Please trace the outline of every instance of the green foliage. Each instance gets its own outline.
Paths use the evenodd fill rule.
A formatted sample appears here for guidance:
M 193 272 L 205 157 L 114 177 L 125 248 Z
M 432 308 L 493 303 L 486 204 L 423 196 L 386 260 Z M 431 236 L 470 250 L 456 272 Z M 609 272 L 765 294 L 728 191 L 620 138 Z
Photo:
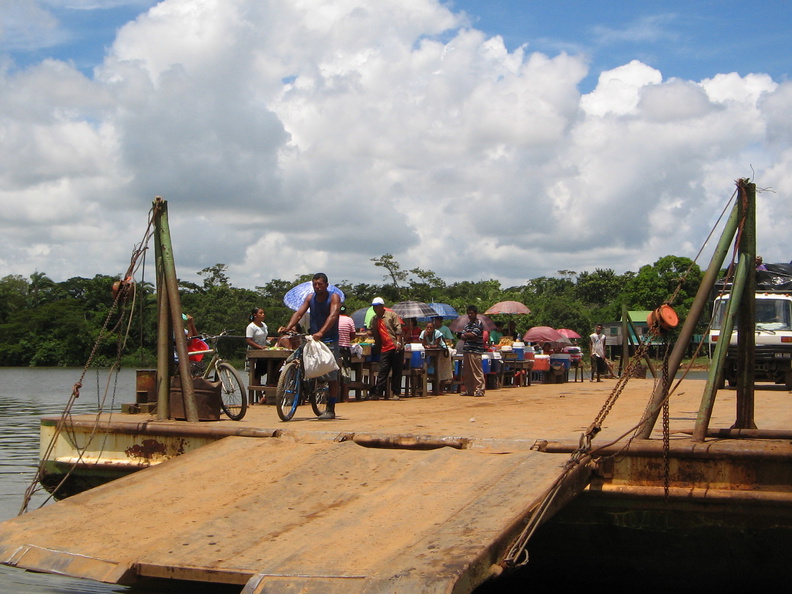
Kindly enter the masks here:
M 520 286 L 503 288 L 498 280 L 461 281 L 448 285 L 432 271 L 419 268 L 404 270 L 390 253 L 370 260 L 386 270 L 385 284 L 353 284 L 345 280 L 335 283 L 345 292 L 347 313 L 368 306 L 373 298 L 381 295 L 389 304 L 407 299 L 448 303 L 463 313 L 467 305 L 476 304 L 482 312 L 498 301 L 514 300 L 526 304 L 533 312 L 528 316 L 492 316 L 503 321 L 515 321 L 520 333 L 537 324 L 572 329 L 586 337 L 595 323 L 618 320 L 623 303 L 631 309 L 654 309 L 672 295 L 686 273 L 674 306 L 681 317 L 687 313 L 702 277 L 701 270 L 685 257 L 666 256 L 634 273 L 617 274 L 611 269 L 597 269 L 593 272 L 558 271 L 557 276 L 535 278 Z M 76 277 L 55 284 L 45 273 L 36 271 L 27 278 L 12 274 L 0 279 L 0 366 L 35 365 L 78 366 L 85 364 L 113 304 L 111 286 L 118 277 L 97 275 L 91 279 Z M 217 334 L 224 330 L 235 337 L 218 344 L 223 356 L 241 359 L 244 355 L 244 333 L 252 308 L 263 307 L 267 313 L 266 323 L 273 335 L 294 313 L 282 303 L 284 294 L 295 285 L 312 279 L 313 273 L 296 275 L 294 281 L 274 279 L 254 290 L 234 287 L 229 280 L 227 265 L 219 263 L 199 271 L 202 283 L 179 282 L 183 312 L 193 315 L 200 333 Z M 125 365 L 153 366 L 157 332 L 156 293 L 150 282 L 140 282 L 136 287 L 133 318 L 126 341 Z M 128 326 L 119 324 L 119 311 L 110 316 L 110 327 L 96 348 L 95 364 L 113 363 Z

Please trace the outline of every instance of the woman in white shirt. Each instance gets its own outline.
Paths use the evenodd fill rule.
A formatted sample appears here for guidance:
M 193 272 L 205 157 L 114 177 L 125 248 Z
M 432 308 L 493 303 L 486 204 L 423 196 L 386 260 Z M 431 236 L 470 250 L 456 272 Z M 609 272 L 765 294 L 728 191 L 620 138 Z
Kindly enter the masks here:
M 249 349 L 263 349 L 267 348 L 268 342 L 268 330 L 267 326 L 264 322 L 266 315 L 263 308 L 254 308 L 249 316 L 250 322 L 246 329 L 246 342 Z M 265 359 L 256 359 L 254 374 L 257 382 L 261 383 L 261 376 L 267 372 L 267 363 Z M 259 401 L 259 405 L 264 403 L 263 397 Z
M 266 315 L 263 308 L 254 308 L 249 317 L 250 322 L 246 329 L 246 341 L 249 348 L 254 349 L 265 349 L 268 345 L 268 330 L 267 326 L 264 322 Z

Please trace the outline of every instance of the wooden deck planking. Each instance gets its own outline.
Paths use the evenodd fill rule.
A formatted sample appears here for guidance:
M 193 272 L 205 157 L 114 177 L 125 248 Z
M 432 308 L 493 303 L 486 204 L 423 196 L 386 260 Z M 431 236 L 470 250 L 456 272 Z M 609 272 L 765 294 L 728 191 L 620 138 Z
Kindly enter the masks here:
M 365 448 L 350 441 L 293 442 L 289 440 L 230 437 L 180 457 L 0 525 L 0 546 L 4 563 L 9 551 L 25 547 L 45 547 L 60 554 L 22 558 L 17 566 L 50 572 L 56 559 L 80 557 L 82 563 L 59 568 L 59 573 L 116 582 L 128 567 L 146 576 L 243 583 L 253 577 L 249 591 L 266 591 L 266 584 L 283 583 L 287 577 L 314 585 L 315 591 L 326 591 L 330 583 L 342 584 L 345 590 L 368 589 L 374 584 L 444 591 L 461 578 L 481 582 L 497 554 L 489 551 L 513 529 L 557 476 L 566 456 L 524 451 L 498 454 L 448 448 L 425 451 Z

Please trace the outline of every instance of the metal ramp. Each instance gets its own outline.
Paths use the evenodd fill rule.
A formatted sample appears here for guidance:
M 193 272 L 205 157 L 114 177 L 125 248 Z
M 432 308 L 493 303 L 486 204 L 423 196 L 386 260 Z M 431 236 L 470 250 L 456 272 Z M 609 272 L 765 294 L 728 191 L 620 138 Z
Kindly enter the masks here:
M 283 438 L 228 437 L 203 448 L 36 511 L 0 524 L 0 563 L 112 583 L 129 583 L 141 576 L 243 585 L 245 593 L 282 592 L 469 592 L 492 574 L 492 568 L 559 473 L 568 456 L 527 450 L 501 451 L 444 447 L 431 450 L 368 448 L 349 441 L 317 440 L 311 443 Z

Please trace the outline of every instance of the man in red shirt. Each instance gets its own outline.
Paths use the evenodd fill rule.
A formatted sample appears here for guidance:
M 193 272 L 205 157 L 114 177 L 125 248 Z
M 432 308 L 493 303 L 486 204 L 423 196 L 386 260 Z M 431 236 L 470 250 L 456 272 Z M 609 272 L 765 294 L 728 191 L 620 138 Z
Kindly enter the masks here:
M 376 315 L 370 321 L 369 334 L 375 338 L 375 348 L 380 354 L 379 368 L 375 387 L 370 392 L 370 397 L 375 400 L 386 395 L 386 385 L 389 372 L 391 373 L 391 391 L 393 400 L 399 400 L 401 389 L 403 357 L 402 321 L 396 313 L 386 308 L 383 298 L 377 297 L 371 302 Z

